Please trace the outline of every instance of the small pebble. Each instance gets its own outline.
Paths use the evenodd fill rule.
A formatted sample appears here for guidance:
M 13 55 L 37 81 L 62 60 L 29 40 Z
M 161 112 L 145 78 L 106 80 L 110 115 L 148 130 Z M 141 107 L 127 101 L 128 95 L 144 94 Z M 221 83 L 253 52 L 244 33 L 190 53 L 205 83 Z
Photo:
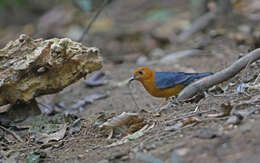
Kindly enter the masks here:
M 137 64 L 140 65 L 141 65 L 147 62 L 148 60 L 149 59 L 145 56 L 142 56 L 137 59 Z

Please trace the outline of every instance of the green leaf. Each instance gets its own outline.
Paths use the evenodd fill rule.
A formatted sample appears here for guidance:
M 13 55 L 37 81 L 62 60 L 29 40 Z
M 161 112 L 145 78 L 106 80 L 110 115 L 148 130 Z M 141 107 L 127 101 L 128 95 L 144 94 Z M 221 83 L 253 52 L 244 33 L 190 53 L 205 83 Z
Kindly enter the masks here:
M 133 140 L 137 139 L 143 135 L 143 133 L 137 133 L 136 131 L 136 133 L 128 135 L 127 137 L 128 138 L 126 139 Z
M 92 3 L 91 0 L 77 0 L 75 1 L 85 12 L 89 12 L 90 11 L 92 7 Z
M 27 4 L 27 0 L 16 0 L 16 3 L 21 6 L 25 6 Z
M 6 2 L 6 0 L 0 0 L 0 9 L 4 7 Z
M 159 9 L 161 10 L 156 10 L 150 11 L 147 15 L 147 19 L 152 21 L 157 20 L 166 20 L 170 18 L 171 18 L 172 14 L 172 11 L 168 9 Z
M 40 158 L 40 154 L 30 153 L 32 154 L 28 154 L 27 157 L 27 159 L 29 163 L 33 163 Z

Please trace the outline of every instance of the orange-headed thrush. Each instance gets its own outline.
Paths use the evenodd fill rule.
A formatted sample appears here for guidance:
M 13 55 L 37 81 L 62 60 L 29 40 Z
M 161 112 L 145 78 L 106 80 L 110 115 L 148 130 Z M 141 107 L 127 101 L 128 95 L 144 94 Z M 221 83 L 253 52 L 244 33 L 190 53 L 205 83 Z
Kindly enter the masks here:
M 148 68 L 144 67 L 140 67 L 136 69 L 136 70 L 133 74 L 133 76 L 129 79 L 129 83 L 130 82 L 134 80 L 137 80 L 141 82 L 146 90 L 153 96 L 155 97 L 166 98 L 167 101 L 169 97 L 178 95 L 182 90 L 185 87 L 191 83 L 196 80 L 213 74 L 213 73 L 208 72 L 202 73 L 194 73 L 174 72 L 155 72 L 152 70 Z

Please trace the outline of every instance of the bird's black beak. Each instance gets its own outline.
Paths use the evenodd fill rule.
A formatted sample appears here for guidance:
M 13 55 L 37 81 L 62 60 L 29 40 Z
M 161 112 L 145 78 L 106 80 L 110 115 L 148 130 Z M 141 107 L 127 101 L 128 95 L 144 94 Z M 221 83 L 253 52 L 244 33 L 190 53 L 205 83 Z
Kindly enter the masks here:
M 134 79 L 135 81 L 135 77 L 131 77 L 128 81 L 129 85 Z

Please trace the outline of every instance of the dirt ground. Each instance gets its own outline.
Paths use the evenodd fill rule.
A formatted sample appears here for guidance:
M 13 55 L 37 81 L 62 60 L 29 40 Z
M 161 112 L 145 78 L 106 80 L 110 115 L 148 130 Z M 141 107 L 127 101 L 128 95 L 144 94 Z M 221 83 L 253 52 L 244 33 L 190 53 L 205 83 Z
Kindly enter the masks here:
M 116 88 L 111 90 L 110 86 L 104 86 L 86 90 L 86 95 L 81 91 L 85 89 L 84 83 L 79 83 L 71 88 L 69 88 L 59 95 L 58 99 L 63 99 L 64 101 L 75 100 L 73 97 L 79 97 L 88 95 L 95 92 L 109 92 L 109 97 L 96 102 L 87 106 L 85 111 L 79 115 L 85 119 L 83 131 L 73 139 L 68 142 L 64 143 L 63 147 L 47 156 L 49 156 L 57 161 L 64 161 L 71 162 L 77 160 L 92 162 L 97 162 L 101 160 L 115 162 L 141 162 L 134 157 L 137 152 L 145 152 L 166 162 L 171 162 L 173 151 L 179 153 L 180 162 L 243 162 L 247 161 L 252 162 L 258 162 L 260 158 L 257 156 L 258 146 L 259 142 L 257 138 L 259 134 L 258 130 L 259 116 L 258 112 L 244 119 L 240 125 L 228 125 L 226 122 L 228 117 L 217 118 L 209 119 L 194 126 L 171 132 L 163 129 L 171 124 L 167 122 L 186 113 L 190 113 L 196 108 L 197 104 L 188 103 L 176 106 L 161 113 L 159 117 L 152 115 L 162 100 L 149 96 L 140 83 L 135 83 L 132 90 L 139 108 L 150 111 L 152 113 L 143 113 L 149 122 L 155 122 L 155 127 L 141 138 L 129 142 L 125 144 L 109 148 L 103 147 L 117 140 L 109 140 L 103 135 L 97 135 L 97 131 L 93 124 L 97 118 L 99 112 L 113 113 L 118 114 L 125 112 L 141 112 L 136 107 L 134 102 L 131 98 L 128 87 Z M 247 72 L 243 72 L 226 83 L 232 82 L 237 83 L 226 92 L 217 96 L 210 96 L 201 100 L 199 105 L 202 110 L 219 109 L 220 105 L 228 101 L 236 101 L 249 99 L 249 97 L 236 94 L 236 88 L 240 81 L 246 79 L 257 71 L 255 67 L 249 67 Z M 177 63 L 184 67 L 191 68 L 199 72 L 216 70 L 221 69 L 235 61 L 239 52 L 235 51 L 233 54 L 223 53 L 223 60 L 214 55 L 203 57 L 187 58 Z M 104 67 L 104 70 L 111 72 L 109 78 L 120 81 L 128 78 L 136 67 L 136 64 L 123 64 L 113 67 Z M 154 69 L 180 71 L 173 65 L 162 65 L 153 67 Z M 198 138 L 203 131 L 209 132 L 209 134 L 217 135 L 207 138 Z M 232 42 L 227 40 L 225 45 L 232 48 Z M 220 40 L 224 40 L 226 38 L 219 38 L 216 43 Z M 259 93 L 254 93 L 249 96 L 254 96 Z M 230 95 L 235 92 L 235 95 Z
M 258 128 L 260 131 L 260 115 L 258 110 L 243 117 L 239 124 L 230 124 L 226 121 L 231 117 L 231 114 L 219 117 L 206 117 L 210 114 L 214 114 L 230 102 L 232 106 L 245 101 L 251 101 L 255 98 L 259 98 L 259 90 L 247 91 L 239 93 L 237 87 L 243 83 L 253 83 L 260 71 L 260 62 L 253 63 L 234 77 L 218 86 L 223 89 L 221 92 L 209 91 L 208 95 L 196 103 L 186 103 L 171 107 L 158 113 L 158 107 L 163 99 L 155 98 L 149 95 L 140 83 L 134 81 L 129 89 L 126 85 L 118 86 L 129 78 L 136 68 L 140 66 L 147 66 L 157 71 L 213 72 L 217 72 L 229 66 L 240 57 L 245 55 L 251 47 L 250 37 L 241 40 L 235 36 L 241 33 L 237 27 L 247 24 L 250 28 L 258 25 L 242 19 L 226 25 L 212 24 L 209 28 L 192 36 L 189 40 L 180 43 L 168 37 L 163 33 L 155 39 L 148 34 L 154 33 L 154 28 L 162 28 L 162 31 L 173 22 L 180 21 L 182 17 L 187 20 L 190 16 L 186 11 L 189 6 L 183 2 L 169 1 L 161 2 L 153 1 L 148 5 L 147 0 L 118 2 L 105 10 L 103 17 L 113 17 L 116 29 L 112 29 L 109 34 L 100 38 L 100 33 L 93 34 L 94 40 L 90 45 L 100 47 L 104 60 L 103 70 L 107 78 L 106 84 L 94 88 L 87 87 L 84 79 L 70 86 L 57 94 L 43 97 L 36 99 L 42 103 L 55 103 L 64 102 L 65 109 L 79 100 L 95 93 L 107 94 L 107 97 L 95 101 L 91 104 L 84 105 L 82 112 L 76 114 L 82 119 L 80 131 L 74 135 L 66 134 L 63 140 L 49 143 L 47 147 L 24 137 L 27 141 L 23 143 L 17 143 L 9 144 L 9 148 L 18 153 L 18 160 L 22 162 L 26 161 L 26 155 L 36 150 L 46 154 L 40 158 L 39 162 L 97 162 L 101 163 L 114 162 L 128 162 L 133 163 L 148 162 L 159 162 L 157 158 L 167 163 L 210 163 L 242 163 L 246 162 L 255 163 L 260 162 L 260 142 Z M 110 115 L 119 115 L 124 112 L 138 113 L 148 125 L 155 125 L 144 135 L 120 145 L 109 147 L 112 143 L 119 142 L 122 138 L 108 138 L 108 134 L 95 124 L 101 114 Z M 201 41 L 209 40 L 204 49 L 204 55 L 196 55 L 192 57 L 185 57 L 172 64 L 161 64 L 158 58 L 151 55 L 154 48 L 161 48 L 166 54 L 195 48 Z M 146 11 L 165 8 L 172 9 L 176 14 L 173 20 L 169 18 L 165 21 L 157 23 L 142 22 Z M 175 119 L 194 112 L 195 108 L 199 108 L 201 112 L 210 111 L 192 116 L 200 119 L 197 123 L 189 125 L 174 131 L 167 131 L 166 128 L 175 124 L 184 119 L 173 121 Z M 238 110 L 248 111 L 259 108 L 259 102 L 239 106 Z M 142 56 L 146 56 L 148 60 L 137 65 L 137 60 Z M 156 61 L 153 65 L 147 65 L 149 60 Z M 130 12 L 127 18 L 118 16 Z M 126 10 L 118 9 L 118 5 L 123 8 L 127 6 Z M 140 3 L 147 7 L 140 8 Z M 178 32 L 174 31 L 171 36 Z M 134 101 L 131 95 L 133 93 Z M 211 34 L 220 32 L 219 34 Z
M 100 93 L 109 92 L 109 96 L 105 99 L 100 100 L 91 105 L 87 105 L 84 111 L 79 116 L 85 119 L 82 131 L 71 140 L 64 143 L 63 146 L 48 154 L 49 161 L 72 162 L 78 161 L 97 162 L 101 160 L 115 162 L 141 162 L 134 157 L 137 152 L 145 152 L 166 162 L 171 162 L 173 151 L 179 153 L 180 162 L 259 162 L 259 158 L 257 154 L 259 142 L 257 138 L 259 134 L 258 130 L 259 116 L 258 112 L 244 119 L 240 125 L 228 125 L 226 122 L 229 117 L 215 118 L 209 119 L 194 126 L 171 132 L 163 129 L 171 124 L 167 122 L 186 113 L 190 113 L 196 108 L 197 104 L 188 103 L 174 107 L 162 112 L 160 116 L 153 116 L 153 114 L 162 100 L 150 96 L 138 82 L 134 83 L 131 91 L 125 85 L 124 87 L 111 89 L 111 86 L 107 85 L 91 89 L 86 89 L 83 81 L 65 90 L 54 98 L 70 103 L 79 98 L 98 92 Z M 152 113 L 142 113 L 147 117 L 146 121 L 156 124 L 153 129 L 137 140 L 133 140 L 124 144 L 109 148 L 104 147 L 118 140 L 116 139 L 109 140 L 93 126 L 100 112 L 113 113 L 117 115 L 123 112 L 141 112 L 136 107 L 134 102 L 129 94 L 129 91 L 133 92 L 139 108 L 150 111 Z M 222 59 L 213 55 L 201 57 L 187 58 L 177 63 L 185 69 L 193 69 L 198 72 L 218 70 L 222 69 L 235 61 L 238 57 L 239 52 L 230 48 L 233 53 L 228 53 L 222 52 L 224 57 Z M 247 100 L 249 97 L 237 94 L 236 89 L 241 80 L 244 80 L 257 73 L 257 68 L 250 66 L 246 72 L 241 72 L 239 75 L 227 82 L 236 83 L 228 91 L 217 96 L 210 96 L 201 100 L 199 105 L 202 111 L 207 110 L 214 109 L 218 110 L 221 104 L 231 101 Z M 104 70 L 109 72 L 109 79 L 120 81 L 127 79 L 136 68 L 136 64 L 122 64 L 114 66 L 105 65 Z M 174 65 L 157 65 L 152 67 L 157 70 L 180 71 Z M 212 43 L 212 47 L 220 41 L 226 41 L 226 48 L 235 47 L 231 41 L 225 40 L 225 38 L 218 38 Z M 203 131 L 208 132 L 209 136 L 212 134 L 216 136 L 205 138 L 198 137 Z M 249 95 L 252 97 L 258 94 L 257 92 Z M 244 53 L 241 49 L 240 53 Z M 230 95 L 235 92 L 235 95 Z

